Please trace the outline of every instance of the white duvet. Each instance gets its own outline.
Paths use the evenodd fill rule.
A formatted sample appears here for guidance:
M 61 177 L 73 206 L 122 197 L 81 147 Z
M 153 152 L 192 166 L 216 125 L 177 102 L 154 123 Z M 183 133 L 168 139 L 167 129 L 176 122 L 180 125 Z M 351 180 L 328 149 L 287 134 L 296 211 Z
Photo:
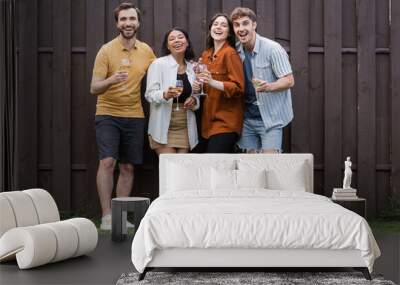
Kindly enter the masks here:
M 136 269 L 141 273 L 151 260 L 155 249 L 176 248 L 262 248 L 341 249 L 359 249 L 367 266 L 372 273 L 373 261 L 380 256 L 380 252 L 369 226 L 365 219 L 354 213 L 332 202 L 324 196 L 304 192 L 249 189 L 230 192 L 207 193 L 195 191 L 175 192 L 167 193 L 154 201 L 140 224 L 132 244 L 132 261 Z

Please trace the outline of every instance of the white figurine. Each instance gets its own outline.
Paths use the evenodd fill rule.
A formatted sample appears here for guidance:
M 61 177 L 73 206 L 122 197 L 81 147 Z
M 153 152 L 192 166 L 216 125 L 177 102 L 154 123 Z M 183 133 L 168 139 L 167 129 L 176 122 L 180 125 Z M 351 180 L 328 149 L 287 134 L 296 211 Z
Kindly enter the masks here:
M 343 189 L 352 189 L 351 186 L 352 169 L 351 171 L 352 162 L 350 161 L 350 157 L 347 157 L 346 161 L 344 162 L 345 166 L 344 175 L 343 185 Z

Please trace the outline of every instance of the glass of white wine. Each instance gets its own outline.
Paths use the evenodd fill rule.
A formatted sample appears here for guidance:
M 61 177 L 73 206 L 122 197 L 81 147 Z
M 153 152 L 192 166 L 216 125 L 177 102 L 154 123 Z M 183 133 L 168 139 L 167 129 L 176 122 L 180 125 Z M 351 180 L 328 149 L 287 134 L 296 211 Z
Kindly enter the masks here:
M 259 92 L 257 92 L 257 88 L 261 86 L 262 82 L 258 78 L 254 77 L 252 79 L 252 83 L 255 90 L 256 100 L 252 102 L 253 104 L 258 106 L 262 105 L 262 103 L 259 99 Z
M 207 72 L 207 65 L 202 63 L 198 63 L 197 67 L 196 68 L 196 73 L 197 77 L 199 77 L 203 75 Z M 204 84 L 203 80 L 199 78 L 199 80 L 201 83 L 201 89 L 199 94 L 196 95 L 206 96 L 208 94 L 204 93 Z
M 129 59 L 130 58 L 122 58 L 120 64 L 118 71 L 118 72 L 129 73 L 129 71 L 131 67 L 131 63 Z M 120 90 L 122 91 L 126 91 L 127 89 L 125 85 L 125 83 L 122 83 Z
M 179 111 L 180 110 L 179 105 L 179 97 L 183 91 L 183 81 L 181 80 L 176 80 L 176 82 L 175 86 L 174 91 L 176 94 L 177 103 L 176 106 L 175 111 Z

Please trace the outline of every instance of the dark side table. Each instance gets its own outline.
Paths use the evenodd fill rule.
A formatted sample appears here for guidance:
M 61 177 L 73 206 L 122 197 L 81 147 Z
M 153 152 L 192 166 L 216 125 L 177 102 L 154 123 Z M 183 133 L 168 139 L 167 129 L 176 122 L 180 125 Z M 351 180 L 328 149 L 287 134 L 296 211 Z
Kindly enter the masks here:
M 112 241 L 121 241 L 126 239 L 127 235 L 126 220 L 127 222 L 127 212 L 134 212 L 134 219 L 135 233 L 139 225 L 141 220 L 144 216 L 150 204 L 150 199 L 142 197 L 120 197 L 112 199 L 111 203 L 112 213 Z
M 344 207 L 345 208 L 350 210 L 356 213 L 365 218 L 366 218 L 366 199 L 364 198 L 344 199 L 333 199 L 331 198 L 332 201 Z

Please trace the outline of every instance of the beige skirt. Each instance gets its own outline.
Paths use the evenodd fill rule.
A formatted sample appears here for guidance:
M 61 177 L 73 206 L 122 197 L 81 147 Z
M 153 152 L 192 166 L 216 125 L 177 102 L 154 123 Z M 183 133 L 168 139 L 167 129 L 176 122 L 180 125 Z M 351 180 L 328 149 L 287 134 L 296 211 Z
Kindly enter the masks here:
M 153 140 L 149 134 L 149 141 L 151 149 L 156 149 L 161 147 L 184 148 L 189 148 L 189 144 L 187 122 L 187 113 L 186 109 L 183 109 L 183 104 L 179 103 L 179 108 L 182 110 L 177 111 L 175 110 L 176 106 L 175 102 L 172 107 L 173 108 L 171 114 L 171 119 L 168 131 L 168 144 L 161 144 Z

